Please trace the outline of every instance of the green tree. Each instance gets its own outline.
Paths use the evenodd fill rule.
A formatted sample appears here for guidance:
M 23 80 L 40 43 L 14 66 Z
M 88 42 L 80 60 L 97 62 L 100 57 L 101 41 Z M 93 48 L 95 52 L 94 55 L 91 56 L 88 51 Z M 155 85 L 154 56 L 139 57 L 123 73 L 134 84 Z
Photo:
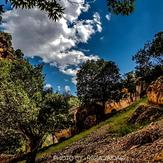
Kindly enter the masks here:
M 124 90 L 126 87 L 127 91 L 127 92 L 129 96 L 131 99 L 131 101 L 135 100 L 133 99 L 135 95 L 136 91 L 136 77 L 135 73 L 131 71 L 131 72 L 126 73 L 123 78 L 122 82 Z
M 133 57 L 133 59 L 136 63 L 137 64 L 136 69 L 136 73 L 138 77 L 142 77 L 147 83 L 149 83 L 154 80 L 158 77 L 163 73 L 163 37 L 163 32 L 160 32 L 156 34 L 153 40 L 145 44 L 145 46 L 136 53 Z
M 17 59 L 13 61 L 12 62 L 10 72 L 10 77 L 13 82 L 14 80 L 15 85 L 21 85 L 31 99 L 35 101 L 35 104 L 37 101 L 38 107 L 41 100 L 42 100 L 41 95 L 44 89 L 44 76 L 42 73 L 43 65 L 38 65 L 35 67 L 34 67 L 26 60 L 22 59 L 22 60 Z
M 56 21 L 57 20 L 62 17 L 63 13 L 64 13 L 64 9 L 62 5 L 56 0 L 50 0 L 52 1 L 46 0 L 6 0 L 6 4 L 8 2 L 10 2 L 14 8 L 30 9 L 36 7 L 37 7 L 41 10 L 46 12 L 50 18 Z M 134 5 L 136 0 L 106 0 L 109 11 L 115 14 L 128 15 L 132 13 L 134 9 Z M 4 11 L 3 4 L 1 4 L 0 7 L 0 16 Z M 79 3 L 74 1 L 69 0 L 69 2 L 74 3 Z M 1 16 L 0 18 L 1 20 Z
M 30 9 L 36 7 L 43 11 L 44 11 L 48 14 L 49 18 L 55 20 L 55 21 L 62 17 L 64 10 L 64 9 L 57 0 L 6 0 L 6 3 L 10 2 L 13 8 L 15 8 Z M 0 9 L 0 13 L 3 13 L 4 12 L 3 5 L 0 6 L 1 7 Z
M 107 100 L 111 101 L 116 100 L 117 102 L 120 98 L 121 91 L 120 77 L 119 70 L 117 66 L 114 62 L 109 61 L 105 61 L 101 59 L 100 60 L 94 61 L 95 60 L 88 61 L 82 65 L 78 73 L 77 74 L 77 92 L 78 96 L 82 103 L 101 103 L 104 107 Z
M 27 158 L 27 162 L 34 162 L 37 151 L 41 146 L 47 134 L 54 131 L 62 128 L 69 124 L 68 110 L 68 106 L 67 101 L 62 95 L 57 94 L 53 94 L 52 91 L 48 91 L 44 89 L 44 76 L 42 72 L 43 65 L 33 66 L 27 60 L 23 58 L 23 53 L 19 49 L 15 51 L 12 47 L 10 35 L 5 33 L 1 33 L 0 38 L 0 43 L 2 51 L 1 54 L 2 59 L 0 61 L 0 125 L 0 134 L 4 139 L 6 136 L 11 140 L 15 140 L 18 138 L 17 135 L 21 135 L 21 137 L 25 140 L 28 147 L 27 149 L 30 153 Z M 12 141 L 9 141 L 8 147 L 14 149 L 13 146 Z M 7 57 L 4 57 L 4 49 L 6 49 L 6 53 L 5 53 Z M 12 132 L 12 136 L 15 135 L 14 137 L 9 136 Z M 3 147 L 6 145 L 2 142 Z M 12 51 L 7 50 L 8 49 L 12 49 Z M 20 144 L 19 142 L 17 148 Z M 12 56 L 12 60 L 11 57 L 8 56 Z
M 13 154 L 13 155 L 17 153 L 20 153 L 23 149 L 22 150 L 23 144 L 23 143 L 21 135 L 19 133 L 15 133 L 15 131 L 11 130 L 13 129 L 7 130 L 4 128 L 0 128 L 0 155 L 1 153 L 6 154 Z
M 44 93 L 36 88 L 37 84 L 37 80 L 32 80 L 33 84 L 31 83 L 31 79 L 36 77 L 29 72 L 25 74 L 28 75 L 32 78 L 27 77 L 25 80 L 26 85 L 28 82 L 32 85 L 25 86 L 30 88 L 25 88 L 22 77 L 18 72 L 17 79 L 11 76 L 12 72 L 13 64 L 15 65 L 15 63 L 11 62 L 6 59 L 0 61 L 0 75 L 1 73 L 0 80 L 0 128 L 5 129 L 5 131 L 9 131 L 11 128 L 15 133 L 15 134 L 19 133 L 26 140 L 27 148 L 30 153 L 27 158 L 27 162 L 34 162 L 38 149 L 41 147 L 47 134 L 56 130 L 61 129 L 65 127 L 69 124 L 68 113 L 68 105 L 66 100 L 63 96 L 58 94 Z M 25 71 L 21 69 L 22 73 Z M 26 65 L 23 66 L 26 67 Z
M 117 15 L 121 14 L 122 15 L 127 15 L 131 14 L 134 10 L 135 1 L 137 0 L 107 0 L 107 5 L 110 12 L 115 14 Z
M 80 105 L 80 101 L 79 101 L 78 97 L 74 96 L 71 96 L 68 98 L 68 102 L 69 108 L 76 107 L 78 107 Z

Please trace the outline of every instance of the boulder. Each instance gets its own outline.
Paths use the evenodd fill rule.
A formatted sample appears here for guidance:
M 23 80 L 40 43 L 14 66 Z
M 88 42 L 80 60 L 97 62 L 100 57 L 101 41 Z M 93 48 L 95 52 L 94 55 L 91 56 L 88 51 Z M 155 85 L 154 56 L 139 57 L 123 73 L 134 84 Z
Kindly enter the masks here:
M 158 107 L 156 106 L 140 105 L 135 111 L 132 115 L 131 117 L 128 121 L 129 123 L 134 124 L 138 124 L 138 123 L 142 124 L 147 122 L 151 122 L 155 121 L 159 118 L 163 116 L 163 108 Z
M 97 124 L 97 122 L 96 115 L 92 115 L 90 116 L 89 116 L 85 119 L 84 124 L 85 128 L 87 129 L 91 127 L 92 127 Z
M 146 128 L 143 128 L 145 129 L 139 131 L 134 134 L 129 138 L 124 146 L 124 149 L 131 149 L 133 147 L 138 146 L 136 147 L 144 145 L 148 143 L 152 143 L 156 140 L 159 139 L 160 135 L 160 133 L 159 126 L 156 124 L 152 124 Z
M 147 94 L 148 100 L 150 103 L 160 105 L 162 106 L 163 104 L 163 76 L 160 76 L 157 80 L 151 83 L 147 90 Z
M 77 110 L 75 117 L 76 115 L 76 126 L 79 130 L 80 131 L 84 129 L 85 129 L 89 128 L 90 124 L 88 124 L 88 122 L 94 123 L 96 123 L 92 121 L 100 122 L 104 117 L 104 110 L 102 106 L 98 104 L 91 104 L 89 105 L 85 105 L 78 108 L 78 112 Z M 87 124 L 89 125 L 87 127 L 86 123 Z M 97 118 L 94 118 L 95 117 Z
M 72 136 L 71 129 L 64 129 L 62 130 L 61 130 L 57 132 L 54 133 L 56 139 L 60 142 L 69 138 Z
M 132 115 L 128 121 L 129 123 L 133 124 L 137 123 L 137 120 L 142 113 L 145 112 L 145 111 L 147 107 L 146 105 L 141 105 L 137 107 L 135 111 Z

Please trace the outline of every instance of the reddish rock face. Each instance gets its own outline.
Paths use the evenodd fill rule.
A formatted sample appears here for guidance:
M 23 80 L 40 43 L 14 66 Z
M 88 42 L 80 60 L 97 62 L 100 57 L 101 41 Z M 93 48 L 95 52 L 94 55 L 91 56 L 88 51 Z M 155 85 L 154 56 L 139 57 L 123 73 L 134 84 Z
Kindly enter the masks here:
M 101 121 L 104 115 L 104 109 L 101 105 L 97 104 L 91 105 L 91 104 L 89 105 L 82 106 L 78 108 L 77 107 L 77 111 L 75 117 L 76 121 L 76 125 L 78 129 L 84 129 L 88 128 L 92 126 L 98 122 Z
M 138 99 L 140 98 L 138 97 L 133 97 L 132 101 L 131 98 L 126 98 L 122 99 L 118 102 L 110 102 L 112 103 L 106 102 L 105 109 L 105 114 L 113 113 L 114 111 L 118 111 L 122 110 L 130 105 Z
M 151 84 L 148 88 L 147 93 L 148 101 L 151 103 L 159 105 L 161 105 L 162 107 L 163 103 L 163 76 L 160 77 L 155 81 L 152 83 Z

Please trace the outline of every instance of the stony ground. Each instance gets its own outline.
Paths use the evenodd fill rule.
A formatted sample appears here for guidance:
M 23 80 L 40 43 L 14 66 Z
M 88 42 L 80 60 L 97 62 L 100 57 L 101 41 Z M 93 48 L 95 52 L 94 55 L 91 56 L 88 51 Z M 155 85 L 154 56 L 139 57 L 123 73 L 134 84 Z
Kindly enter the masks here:
M 99 129 L 92 133 L 88 136 L 74 143 L 70 146 L 66 148 L 59 152 L 54 153 L 53 155 L 37 162 L 47 163 L 68 162 L 94 163 L 117 162 L 131 162 L 136 163 L 136 162 L 140 163 L 147 162 L 163 162 L 163 118 L 162 120 L 152 123 L 144 128 L 143 128 L 136 132 L 131 133 L 123 137 L 116 137 L 109 133 L 109 128 L 105 126 Z

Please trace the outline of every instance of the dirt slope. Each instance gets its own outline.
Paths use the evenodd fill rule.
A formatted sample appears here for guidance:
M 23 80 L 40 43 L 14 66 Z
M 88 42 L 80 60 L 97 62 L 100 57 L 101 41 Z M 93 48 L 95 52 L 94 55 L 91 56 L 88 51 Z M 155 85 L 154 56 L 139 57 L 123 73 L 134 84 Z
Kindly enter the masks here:
M 67 162 L 83 162 L 83 163 L 87 162 L 92 163 L 96 162 L 100 163 L 107 162 L 134 162 L 132 163 L 139 162 L 141 163 L 146 162 L 163 162 L 163 120 L 161 120 L 156 122 L 152 123 L 144 128 L 143 128 L 138 131 L 129 134 L 123 137 L 116 138 L 108 132 L 110 130 L 105 126 L 103 127 L 90 134 L 90 135 L 73 144 L 65 149 L 59 152 L 55 153 L 51 156 L 37 162 L 49 163 L 62 162 L 66 163 Z

